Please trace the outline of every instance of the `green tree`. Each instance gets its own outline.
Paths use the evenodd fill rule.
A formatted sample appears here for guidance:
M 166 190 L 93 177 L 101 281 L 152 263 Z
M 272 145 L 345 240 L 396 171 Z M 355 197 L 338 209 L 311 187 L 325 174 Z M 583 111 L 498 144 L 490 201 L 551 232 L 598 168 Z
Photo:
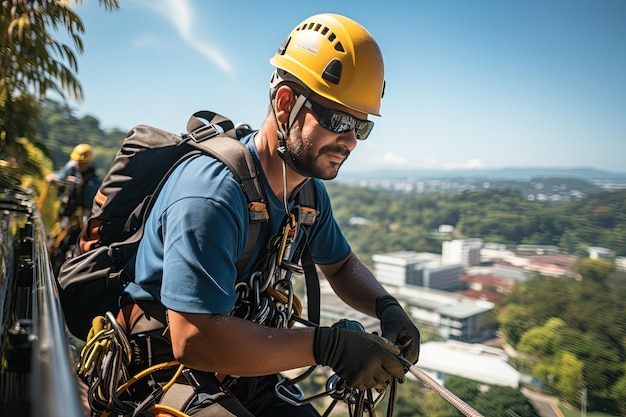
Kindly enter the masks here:
M 580 274 L 584 279 L 599 283 L 605 282 L 615 268 L 614 264 L 610 261 L 605 259 L 601 259 L 581 258 L 576 261 L 572 267 L 572 269 Z
M 3 52 L 0 56 L 0 159 L 6 161 L 0 165 L 3 171 L 14 169 L 15 161 L 19 167 L 25 162 L 35 167 L 34 171 L 25 173 L 41 176 L 43 173 L 36 161 L 29 160 L 28 147 L 36 142 L 35 125 L 40 110 L 39 101 L 51 91 L 64 98 L 68 95 L 78 101 L 82 99 L 82 90 L 76 74 L 78 69 L 76 55 L 83 52 L 82 36 L 84 29 L 82 21 L 70 6 L 70 2 L 62 0 L 8 0 L 2 2 L 0 18 L 0 48 Z M 58 41 L 53 35 L 60 30 L 65 30 L 72 43 L 68 44 Z M 119 9 L 118 0 L 98 0 L 108 10 Z M 12 178 L 10 173 L 4 177 Z
M 562 319 L 556 318 L 551 318 L 542 326 L 532 328 L 525 332 L 517 345 L 517 349 L 522 352 L 528 353 L 540 357 L 547 357 L 557 354 L 562 348 L 562 334 L 567 329 L 567 325 Z
M 611 393 L 616 400 L 617 409 L 618 408 L 622 415 L 626 415 L 626 373 L 615 383 L 611 389 Z M 623 367 L 626 372 L 626 365 Z
M 480 394 L 480 388 L 478 383 L 474 381 L 464 378 L 456 376 L 447 376 L 444 381 L 444 386 L 452 392 L 458 397 L 468 403 L 473 402 Z
M 473 404 L 475 409 L 481 413 L 485 417 L 505 417 L 509 416 L 530 417 L 540 417 L 531 402 L 517 389 L 501 386 L 491 386 L 489 389 L 478 397 Z
M 556 377 L 555 387 L 560 394 L 562 398 L 571 404 L 579 404 L 579 393 L 583 386 L 583 381 L 584 363 L 578 359 L 575 355 L 567 352 L 563 352 L 559 359 L 558 369 Z
M 612 264 L 605 261 L 590 260 L 586 258 L 579 265 L 579 271 L 584 272 L 583 279 L 535 277 L 526 283 L 517 286 L 499 307 L 502 327 L 511 343 L 515 342 L 517 349 L 536 356 L 532 374 L 568 401 L 576 403 L 578 391 L 584 387 L 588 390 L 590 407 L 602 408 L 616 399 L 612 387 L 624 374 L 623 364 L 625 356 L 626 324 L 622 307 L 626 298 L 626 290 L 622 276 L 611 272 Z M 519 335 L 531 318 L 537 323 Z
M 430 391 L 424 395 L 422 400 L 424 404 L 425 415 L 429 417 L 457 417 L 461 414 L 456 409 L 456 408 L 447 402 L 434 391 Z
M 516 346 L 521 339 L 522 335 L 537 324 L 537 320 L 533 315 L 533 311 L 524 305 L 513 304 L 502 310 L 498 316 L 498 320 L 501 329 L 505 335 L 507 340 L 511 345 Z

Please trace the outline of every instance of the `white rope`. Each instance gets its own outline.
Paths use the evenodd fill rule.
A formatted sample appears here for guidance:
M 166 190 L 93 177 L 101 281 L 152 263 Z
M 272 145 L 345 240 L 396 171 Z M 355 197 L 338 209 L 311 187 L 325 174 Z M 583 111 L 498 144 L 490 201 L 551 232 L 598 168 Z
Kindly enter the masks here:
M 454 407 L 465 416 L 470 417 L 485 417 L 450 391 L 433 379 L 420 369 L 415 366 L 409 361 L 404 358 L 402 358 L 404 362 L 408 367 L 409 372 L 416 377 L 429 388 L 432 390 Z

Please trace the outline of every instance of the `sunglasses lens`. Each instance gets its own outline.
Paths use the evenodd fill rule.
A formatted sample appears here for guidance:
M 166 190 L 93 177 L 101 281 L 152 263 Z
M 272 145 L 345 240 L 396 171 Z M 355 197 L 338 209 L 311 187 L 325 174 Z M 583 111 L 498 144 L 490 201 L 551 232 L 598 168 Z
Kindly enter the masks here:
M 327 129 L 333 132 L 338 133 L 345 133 L 355 128 L 355 122 L 354 118 L 347 114 L 338 112 L 335 112 L 331 110 L 327 110 L 323 116 L 320 120 L 320 124 L 321 124 Z
M 368 137 L 372 130 L 374 126 L 374 122 L 370 121 L 358 121 L 357 124 L 355 131 L 356 129 L 356 138 L 359 140 L 364 140 Z
M 328 109 L 310 100 L 307 100 L 306 106 L 313 111 L 318 118 L 319 124 L 326 129 L 335 133 L 343 134 L 355 129 L 356 139 L 363 140 L 367 138 L 374 126 L 374 122 L 367 120 L 360 120 L 349 114 L 339 111 Z

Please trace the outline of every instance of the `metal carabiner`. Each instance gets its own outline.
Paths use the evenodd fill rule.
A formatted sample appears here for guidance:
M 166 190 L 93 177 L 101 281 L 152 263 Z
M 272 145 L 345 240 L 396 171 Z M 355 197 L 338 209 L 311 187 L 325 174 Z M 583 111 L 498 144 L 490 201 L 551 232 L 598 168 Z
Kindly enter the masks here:
M 283 225 L 280 239 L 280 243 L 278 247 L 277 258 L 276 257 L 277 266 L 282 268 L 282 264 L 283 262 L 289 254 L 289 250 L 296 236 L 298 223 L 296 217 L 293 213 L 289 213 L 286 217 Z
M 255 312 L 250 319 L 250 321 L 261 324 L 266 320 L 270 312 L 269 302 L 266 298 L 262 298 L 258 305 L 255 308 Z
M 277 396 L 289 404 L 298 406 L 309 403 L 323 397 L 330 396 L 336 398 L 334 395 L 339 381 L 331 383 L 331 379 L 334 379 L 335 375 L 331 376 L 327 382 L 326 391 L 324 391 L 306 398 L 301 390 L 296 384 L 297 381 L 292 379 L 284 379 L 278 382 L 275 386 L 275 392 Z M 303 376 L 308 376 L 313 368 L 312 366 Z M 304 378 L 297 378 L 298 381 Z
M 261 293 L 265 291 L 270 284 L 271 279 L 269 274 L 266 279 L 261 271 L 257 271 L 252 273 L 249 279 L 249 286 L 255 289 L 255 291 L 258 286 L 258 292 Z

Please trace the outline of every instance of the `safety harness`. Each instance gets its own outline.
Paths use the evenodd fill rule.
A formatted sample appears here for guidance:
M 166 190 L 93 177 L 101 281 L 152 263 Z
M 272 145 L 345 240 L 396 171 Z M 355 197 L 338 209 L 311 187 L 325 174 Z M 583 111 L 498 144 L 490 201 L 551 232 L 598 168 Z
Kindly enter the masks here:
M 111 415 L 135 416 L 168 413 L 175 416 L 187 416 L 184 411 L 194 396 L 205 385 L 203 379 L 216 376 L 189 369 L 175 361 L 158 359 L 165 357 L 158 349 L 154 339 L 166 338 L 168 329 L 165 315 L 149 306 L 130 303 L 121 309 L 117 317 L 110 313 L 95 319 L 85 347 L 82 351 L 77 373 L 89 386 L 88 399 L 94 414 L 103 417 Z M 307 243 L 307 230 L 316 220 L 314 187 L 308 186 L 299 190 L 297 203 L 285 217 L 277 234 L 269 240 L 267 250 L 255 264 L 249 277 L 236 284 L 237 300 L 230 314 L 265 326 L 277 328 L 290 328 L 296 325 L 315 326 L 320 322 L 320 292 L 318 276 Z M 374 416 L 374 408 L 388 391 L 390 395 L 387 416 L 392 417 L 396 383 L 393 379 L 387 389 L 377 392 L 373 390 L 362 391 L 348 387 L 345 381 L 335 374 L 329 378 L 324 391 L 307 398 L 296 384 L 310 376 L 317 367 L 312 366 L 295 378 L 283 378 L 275 385 L 275 395 L 291 405 L 303 405 L 325 396 L 333 399 L 324 416 L 328 416 L 337 403 L 342 402 L 349 406 L 351 416 L 360 417 L 366 412 Z M 302 317 L 303 303 L 294 292 L 293 282 L 294 274 L 305 276 L 308 319 Z M 154 383 L 155 374 L 167 375 L 167 383 Z M 341 324 L 365 331 L 360 324 L 346 320 Z M 227 393 L 217 392 L 218 397 Z M 308 188 L 314 192 L 305 192 Z

